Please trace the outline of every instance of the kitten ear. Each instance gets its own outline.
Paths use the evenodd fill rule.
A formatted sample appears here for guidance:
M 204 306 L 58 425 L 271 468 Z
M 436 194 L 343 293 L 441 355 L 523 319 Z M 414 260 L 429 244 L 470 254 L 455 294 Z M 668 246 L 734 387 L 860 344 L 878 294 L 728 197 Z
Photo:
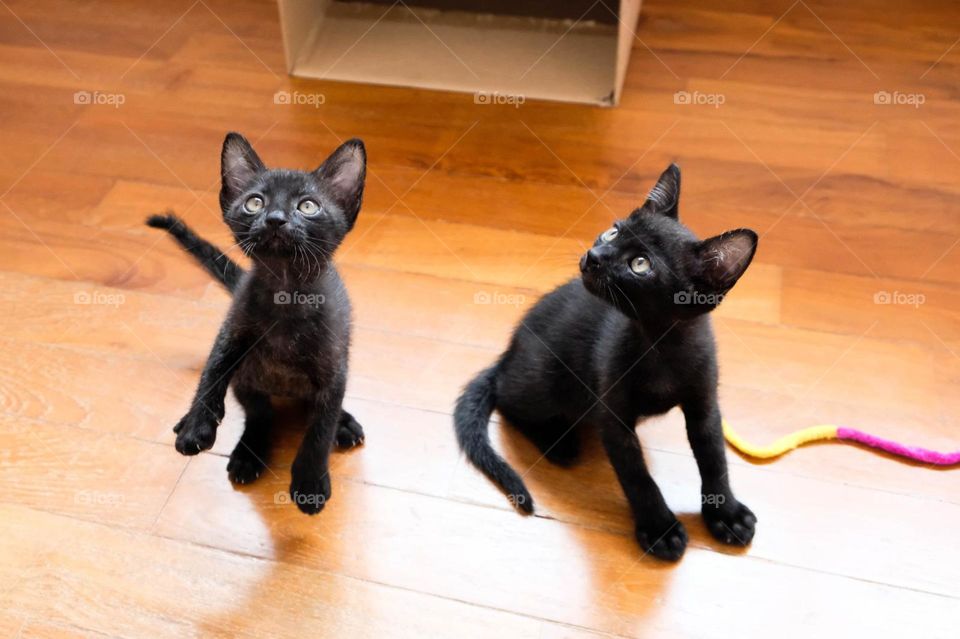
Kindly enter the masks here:
M 757 248 L 758 236 L 754 231 L 747 229 L 736 229 L 700 242 L 695 249 L 701 268 L 700 276 L 708 289 L 713 292 L 724 293 L 734 286 L 750 264 Z
M 361 205 L 365 181 L 366 157 L 364 143 L 359 139 L 354 138 L 345 142 L 328 157 L 321 166 L 314 171 L 314 175 L 323 182 L 326 191 L 340 208 L 352 229 Z
M 654 187 L 650 191 L 646 200 L 640 211 L 656 213 L 669 216 L 674 219 L 678 219 L 678 206 L 680 194 L 681 175 L 680 168 L 676 163 L 672 163 L 661 175 Z
M 221 183 L 220 200 L 221 208 L 225 211 L 247 187 L 256 175 L 265 170 L 264 165 L 246 138 L 237 132 L 229 132 L 226 137 L 223 144 L 221 155 Z

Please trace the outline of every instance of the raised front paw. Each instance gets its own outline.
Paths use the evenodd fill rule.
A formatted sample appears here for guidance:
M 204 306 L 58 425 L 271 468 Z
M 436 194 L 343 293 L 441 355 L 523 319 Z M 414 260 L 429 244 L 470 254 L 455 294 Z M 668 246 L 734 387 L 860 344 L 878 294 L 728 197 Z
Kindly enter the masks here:
M 715 538 L 724 543 L 737 546 L 747 546 L 754 537 L 757 518 L 749 508 L 732 497 L 720 499 L 724 495 L 717 495 L 715 499 L 709 499 L 705 496 L 702 508 L 702 514 L 708 529 Z
M 689 538 L 683 525 L 671 512 L 662 516 L 651 518 L 643 522 L 638 522 L 635 531 L 637 540 L 644 551 L 660 559 L 670 561 L 678 561 L 684 553 Z
M 209 416 L 190 412 L 179 421 L 173 430 L 177 435 L 175 445 L 176 450 L 184 455 L 195 455 L 212 447 L 215 441 L 217 423 Z
M 298 472 L 294 466 L 290 488 L 290 495 L 291 499 L 303 513 L 310 515 L 318 514 L 324 507 L 332 494 L 329 473 L 325 471 L 321 473 L 314 471 Z

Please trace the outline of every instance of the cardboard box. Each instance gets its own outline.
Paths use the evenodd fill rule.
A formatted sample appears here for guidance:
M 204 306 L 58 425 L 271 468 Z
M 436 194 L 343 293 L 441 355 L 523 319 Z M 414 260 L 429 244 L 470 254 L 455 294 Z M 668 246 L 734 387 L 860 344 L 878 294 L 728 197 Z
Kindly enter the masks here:
M 278 0 L 288 72 L 303 77 L 415 87 L 473 93 L 478 102 L 508 102 L 519 97 L 614 106 L 619 100 L 640 9 L 640 0 L 605 0 L 606 4 L 579 0 L 560 2 L 553 0 L 412 0 L 408 2 L 385 0 Z

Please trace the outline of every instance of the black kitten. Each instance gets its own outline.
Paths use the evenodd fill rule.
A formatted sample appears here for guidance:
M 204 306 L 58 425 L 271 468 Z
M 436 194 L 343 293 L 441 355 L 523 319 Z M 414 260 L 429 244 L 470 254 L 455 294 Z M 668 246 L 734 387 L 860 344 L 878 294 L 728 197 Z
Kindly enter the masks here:
M 664 559 L 678 560 L 686 548 L 687 534 L 668 506 L 646 467 L 635 429 L 638 419 L 667 412 L 679 404 L 685 416 L 687 433 L 701 473 L 702 514 L 711 533 L 722 542 L 746 546 L 754 536 L 756 517 L 735 498 L 729 485 L 717 392 L 718 375 L 714 338 L 708 314 L 750 265 L 758 239 L 754 231 L 739 229 L 700 242 L 678 219 L 680 169 L 672 164 L 662 175 L 643 206 L 602 234 L 579 262 L 582 275 L 542 298 L 521 322 L 500 361 L 471 381 L 458 401 L 454 416 L 458 442 L 470 461 L 508 493 L 512 502 L 524 512 L 533 512 L 533 502 L 521 478 L 491 447 L 486 433 L 489 416 L 495 408 L 539 447 L 548 460 L 563 464 L 571 462 L 580 450 L 576 427 L 581 421 L 595 425 L 633 512 L 637 539 L 644 550 Z
M 360 208 L 365 178 L 366 155 L 361 140 L 346 141 L 314 172 L 267 169 L 244 137 L 232 132 L 225 139 L 222 151 L 220 202 L 224 219 L 243 251 L 252 258 L 253 268 L 248 274 L 172 215 L 150 217 L 148 225 L 166 229 L 215 277 L 234 294 L 234 300 L 204 368 L 192 406 L 176 426 L 176 450 L 187 456 L 211 448 L 224 413 L 224 398 L 229 383 L 246 414 L 244 434 L 231 454 L 227 469 L 231 480 L 241 484 L 255 480 L 263 471 L 269 452 L 273 413 L 270 396 L 294 398 L 308 403 L 309 425 L 292 466 L 291 499 L 307 514 L 319 513 L 332 493 L 327 463 L 334 441 L 346 448 L 363 442 L 363 428 L 341 407 L 346 385 L 351 312 L 346 290 L 330 258 L 354 224 Z

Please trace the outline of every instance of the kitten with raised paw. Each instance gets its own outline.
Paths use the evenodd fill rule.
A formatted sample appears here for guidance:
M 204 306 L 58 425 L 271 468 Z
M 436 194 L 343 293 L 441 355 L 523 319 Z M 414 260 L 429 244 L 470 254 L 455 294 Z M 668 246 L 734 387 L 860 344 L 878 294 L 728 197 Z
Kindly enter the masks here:
M 735 497 L 729 484 L 717 391 L 718 371 L 715 342 L 709 315 L 749 266 L 757 246 L 758 236 L 749 229 L 734 230 L 701 241 L 679 221 L 680 169 L 672 164 L 661 176 L 642 206 L 601 234 L 580 261 L 581 276 L 545 295 L 521 320 L 505 353 L 467 385 L 456 405 L 454 419 L 458 442 L 469 461 L 500 487 L 520 511 L 533 513 L 533 501 L 520 476 L 490 446 L 487 423 L 494 409 L 535 444 L 550 462 L 570 464 L 579 452 L 579 424 L 595 426 L 633 513 L 636 539 L 644 551 L 664 560 L 679 560 L 687 545 L 687 533 L 668 506 L 647 468 L 635 429 L 638 421 L 680 407 L 685 417 L 686 430 L 701 476 L 701 512 L 710 533 L 723 543 L 745 546 L 753 539 L 757 517 Z
M 207 361 L 190 409 L 175 427 L 177 452 L 193 456 L 214 446 L 217 428 L 224 416 L 224 398 L 229 385 L 245 413 L 245 429 L 227 464 L 229 480 L 242 485 L 258 479 L 269 459 L 273 413 L 271 397 L 287 397 L 307 403 L 308 425 L 292 466 L 290 497 L 303 513 L 317 514 L 331 497 L 328 459 L 334 444 L 350 448 L 365 441 L 361 425 L 343 409 L 352 313 L 344 285 L 332 261 L 334 252 L 354 225 L 361 207 L 367 159 L 362 141 L 354 139 L 343 144 L 313 172 L 266 168 L 244 136 L 230 132 L 222 146 L 220 202 L 224 220 L 243 252 L 252 258 L 252 268 L 247 272 L 171 214 L 151 216 L 147 221 L 150 226 L 167 230 L 212 276 L 233 294 L 232 304 Z

